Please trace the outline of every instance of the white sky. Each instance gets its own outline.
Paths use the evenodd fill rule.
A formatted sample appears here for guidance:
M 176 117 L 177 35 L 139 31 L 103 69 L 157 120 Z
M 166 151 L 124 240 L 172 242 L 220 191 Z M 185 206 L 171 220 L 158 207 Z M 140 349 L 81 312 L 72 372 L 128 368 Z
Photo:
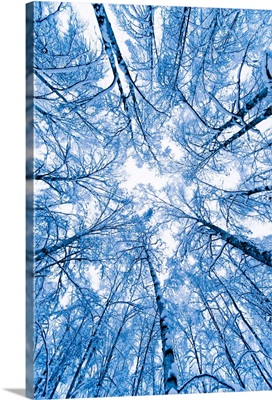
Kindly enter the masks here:
M 138 167 L 136 160 L 131 157 L 129 157 L 124 165 L 124 169 L 126 172 L 127 178 L 125 182 L 123 182 L 121 186 L 127 189 L 130 193 L 138 184 L 142 184 L 146 185 L 151 184 L 155 189 L 160 190 L 166 185 L 168 181 L 167 177 L 161 177 L 156 174 L 155 170 L 150 169 L 145 163 L 142 167 Z

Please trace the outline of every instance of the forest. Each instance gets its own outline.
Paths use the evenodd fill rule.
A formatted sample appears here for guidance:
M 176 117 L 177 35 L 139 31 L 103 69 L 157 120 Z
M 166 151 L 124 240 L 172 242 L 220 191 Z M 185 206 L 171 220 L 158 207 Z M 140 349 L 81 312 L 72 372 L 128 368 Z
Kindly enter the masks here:
M 212 8 L 55 2 L 33 2 L 33 66 L 26 72 L 33 75 L 33 117 L 34 167 L 27 178 L 34 181 L 34 391 L 36 399 L 47 399 L 254 391 L 272 390 L 272 309 L 271 252 L 272 228 L 271 214 L 272 74 L 272 11 Z

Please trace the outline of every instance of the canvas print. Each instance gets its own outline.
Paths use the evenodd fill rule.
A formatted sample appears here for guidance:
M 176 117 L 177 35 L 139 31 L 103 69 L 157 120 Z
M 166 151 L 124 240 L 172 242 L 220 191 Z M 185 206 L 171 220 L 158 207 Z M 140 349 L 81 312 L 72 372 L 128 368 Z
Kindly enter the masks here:
M 27 391 L 37 399 L 58 399 L 253 391 L 268 391 L 272 389 L 272 339 L 271 223 L 272 55 L 272 11 L 172 6 L 53 2 L 35 2 L 27 5 L 27 120 L 29 124 L 27 162 L 28 196 L 27 209 L 33 224 L 27 235 L 27 299 L 28 303 L 27 338 Z

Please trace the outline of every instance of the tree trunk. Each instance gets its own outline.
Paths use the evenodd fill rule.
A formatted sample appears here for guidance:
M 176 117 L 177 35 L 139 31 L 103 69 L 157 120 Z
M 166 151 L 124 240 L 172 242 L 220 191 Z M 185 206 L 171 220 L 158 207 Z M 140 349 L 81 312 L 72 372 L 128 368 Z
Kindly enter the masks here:
M 243 389 L 245 389 L 245 385 L 240 375 L 240 374 L 235 365 L 235 363 L 231 355 L 228 347 L 225 340 L 224 334 L 222 333 L 210 306 L 207 300 L 206 299 L 204 294 L 200 288 L 199 291 L 200 297 L 202 301 L 207 308 L 209 314 L 213 323 L 213 324 L 219 335 L 220 340 L 225 352 L 227 360 L 228 360 L 230 365 L 236 376 L 239 383 Z
M 211 223 L 205 220 L 201 219 L 197 219 L 198 222 L 214 231 L 214 232 L 226 242 L 236 248 L 240 250 L 245 254 L 266 265 L 272 267 L 271 252 L 267 251 L 260 251 L 254 244 L 247 241 L 241 240 L 236 236 L 231 234 Z
M 154 287 L 157 305 L 160 318 L 160 328 L 162 343 L 163 358 L 164 380 L 165 393 L 167 394 L 171 393 L 172 394 L 177 393 L 177 367 L 175 362 L 172 339 L 172 336 L 170 332 L 169 323 L 168 313 L 166 307 L 165 300 L 163 296 L 159 280 L 150 258 L 147 250 L 146 253 L 146 259 L 149 267 L 150 273 Z

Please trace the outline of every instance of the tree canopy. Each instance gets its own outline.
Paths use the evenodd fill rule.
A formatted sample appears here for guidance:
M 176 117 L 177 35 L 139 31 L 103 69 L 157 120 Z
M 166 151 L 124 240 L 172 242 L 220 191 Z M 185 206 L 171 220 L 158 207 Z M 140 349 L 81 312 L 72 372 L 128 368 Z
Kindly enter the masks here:
M 271 220 L 272 60 L 272 11 L 133 5 L 117 5 L 34 2 L 34 175 L 34 322 L 34 385 L 36 398 L 70 398 L 272 390 L 272 341 Z

